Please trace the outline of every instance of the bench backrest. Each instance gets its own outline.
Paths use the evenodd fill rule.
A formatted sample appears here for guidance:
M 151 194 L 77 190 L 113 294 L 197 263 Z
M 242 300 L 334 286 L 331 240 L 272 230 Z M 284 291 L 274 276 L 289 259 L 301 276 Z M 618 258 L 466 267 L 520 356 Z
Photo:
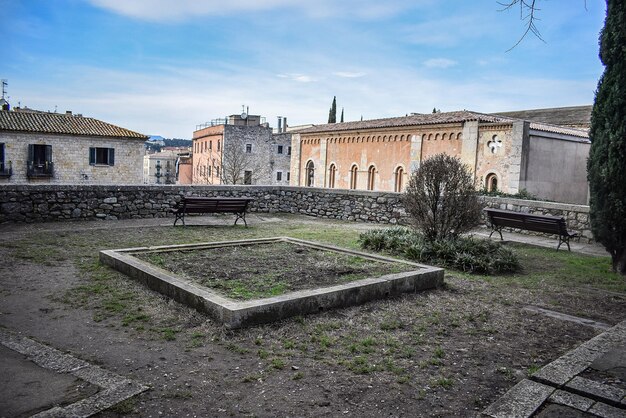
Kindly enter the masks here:
M 182 203 L 183 203 L 182 210 L 187 213 L 241 213 L 246 211 L 248 204 L 252 199 L 244 198 L 213 198 L 191 197 L 184 197 Z
M 564 218 L 544 215 L 537 215 L 493 209 L 484 209 L 488 215 L 490 223 L 495 226 L 502 227 L 508 227 L 521 229 L 538 232 L 563 235 L 567 235 L 567 226 Z

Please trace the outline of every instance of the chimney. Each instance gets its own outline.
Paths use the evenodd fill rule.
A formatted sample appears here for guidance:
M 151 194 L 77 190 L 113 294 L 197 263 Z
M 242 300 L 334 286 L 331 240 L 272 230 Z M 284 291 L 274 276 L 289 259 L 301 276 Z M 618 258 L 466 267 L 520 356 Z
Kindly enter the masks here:
M 69 116 L 73 115 L 72 114 L 72 111 L 70 110 L 68 110 L 64 113 Z
M 287 132 L 287 126 L 288 128 L 287 121 L 287 117 L 284 117 L 283 120 L 283 132 Z
M 282 131 L 282 117 L 280 116 L 278 116 L 278 124 L 277 133 L 281 133 Z

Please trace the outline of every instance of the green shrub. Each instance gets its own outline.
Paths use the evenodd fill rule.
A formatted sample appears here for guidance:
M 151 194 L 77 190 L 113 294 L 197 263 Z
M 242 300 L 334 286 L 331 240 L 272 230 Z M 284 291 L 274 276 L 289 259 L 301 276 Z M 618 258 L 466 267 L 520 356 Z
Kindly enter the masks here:
M 550 201 L 545 199 L 541 199 L 527 191 L 526 189 L 522 189 L 518 192 L 514 194 L 505 193 L 497 189 L 490 191 L 485 188 L 480 191 L 480 194 L 486 196 L 504 197 L 511 198 L 527 200 L 537 200 Z
M 385 251 L 418 262 L 440 265 L 471 273 L 492 274 L 515 272 L 520 269 L 520 265 L 514 253 L 509 249 L 497 242 L 469 237 L 459 237 L 455 239 L 427 241 L 418 233 L 405 228 L 395 228 L 368 231 L 361 234 L 359 240 L 362 248 L 377 251 Z

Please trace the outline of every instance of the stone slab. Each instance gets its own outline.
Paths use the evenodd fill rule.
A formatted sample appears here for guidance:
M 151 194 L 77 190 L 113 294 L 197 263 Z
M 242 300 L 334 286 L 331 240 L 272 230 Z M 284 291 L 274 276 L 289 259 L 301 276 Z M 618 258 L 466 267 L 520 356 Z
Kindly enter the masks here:
M 626 392 L 622 389 L 604 384 L 588 379 L 577 376 L 567 383 L 565 387 L 567 390 L 596 399 L 611 403 L 619 403 L 626 396 Z
M 555 388 L 526 379 L 524 379 L 512 388 L 504 395 L 483 411 L 483 415 L 494 418 L 502 418 L 519 417 L 517 418 L 531 417 L 554 392 Z
M 602 353 L 582 345 L 576 349 L 567 353 L 561 357 L 544 367 L 532 376 L 534 380 L 559 387 L 563 385 L 580 373 L 584 371 L 594 360 L 602 354 Z
M 532 417 L 537 418 L 588 418 L 591 416 L 587 413 L 579 410 L 565 405 L 549 403 L 542 408 L 537 414 Z
M 8 417 L 28 416 L 58 405 L 70 404 L 92 395 L 98 391 L 98 387 L 67 373 L 59 373 L 39 366 L 25 356 L 4 346 L 0 345 L 0 391 L 0 415 Z
M 539 314 L 561 320 L 576 323 L 587 326 L 590 326 L 597 329 L 606 330 L 612 327 L 611 325 L 604 323 L 585 318 L 578 317 L 534 306 L 529 305 L 523 308 L 523 310 Z
M 64 406 L 63 398 L 54 399 L 54 406 L 32 416 L 38 417 L 87 417 L 111 407 L 131 397 L 148 390 L 148 387 L 136 382 L 79 359 L 36 341 L 0 327 L 0 345 L 23 356 L 22 361 L 19 365 L 20 372 L 34 371 L 33 367 L 39 366 L 38 376 L 44 380 L 46 386 L 50 386 L 50 390 L 54 391 L 57 384 L 62 387 L 67 386 L 66 381 L 69 377 L 76 385 L 85 382 L 98 388 L 88 387 L 90 394 L 85 393 L 86 397 Z M 24 399 L 27 403 L 39 397 L 39 391 L 35 390 Z
M 626 351 L 623 347 L 611 350 L 594 360 L 590 366 L 593 369 L 605 372 L 626 382 Z
M 554 403 L 563 405 L 579 410 L 583 411 L 587 411 L 595 402 L 594 400 L 572 393 L 562 390 L 557 390 L 550 396 L 549 401 Z
M 614 407 L 600 402 L 598 402 L 590 408 L 588 412 L 600 417 L 605 418 L 626 418 L 626 410 Z

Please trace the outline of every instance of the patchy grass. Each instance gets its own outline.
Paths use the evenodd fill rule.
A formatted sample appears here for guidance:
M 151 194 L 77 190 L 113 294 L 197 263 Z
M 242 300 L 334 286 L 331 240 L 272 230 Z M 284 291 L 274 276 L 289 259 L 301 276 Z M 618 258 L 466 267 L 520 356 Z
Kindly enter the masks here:
M 49 257 L 27 255 L 40 250 L 42 241 L 56 246 L 52 257 L 59 266 L 65 266 L 73 282 L 65 287 L 45 289 L 64 313 L 55 317 L 54 327 L 74 326 L 76 318 L 98 319 L 98 323 L 86 322 L 98 330 L 97 337 L 116 342 L 131 361 L 127 367 L 121 360 L 115 364 L 121 374 L 135 377 L 154 388 L 126 413 L 146 416 L 169 410 L 203 411 L 206 415 L 285 415 L 300 411 L 304 416 L 320 413 L 318 402 L 326 402 L 357 415 L 382 415 L 390 410 L 409 416 L 417 410 L 435 411 L 442 416 L 469 414 L 486 406 L 519 380 L 596 334 L 597 330 L 521 311 L 528 304 L 551 307 L 558 311 L 615 323 L 626 317 L 623 279 L 611 273 L 609 259 L 522 245 L 508 245 L 523 266 L 519 273 L 493 276 L 473 275 L 447 269 L 445 288 L 398 297 L 239 330 L 226 330 L 207 317 L 170 300 L 98 262 L 99 249 L 206 242 L 285 235 L 358 249 L 358 236 L 363 227 L 356 224 L 301 222 L 295 217 L 283 217 L 285 221 L 253 225 L 248 228 L 216 227 L 184 227 L 121 228 L 106 231 L 46 232 L 21 237 L 17 245 L 0 244 L 2 256 L 29 266 L 34 276 L 47 274 Z M 26 292 L 17 278 L 2 282 L 12 293 Z M 89 347 L 91 335 L 77 332 L 75 346 Z M 362 393 L 357 406 L 345 400 Z M 216 409 L 205 409 L 209 394 Z M 236 403 L 241 410 L 228 409 Z
M 286 242 L 243 245 L 197 250 L 170 251 L 153 253 L 137 253 L 136 257 L 168 270 L 232 299 L 243 300 L 272 297 L 299 290 L 323 287 L 393 273 L 416 270 L 416 267 L 405 263 L 388 263 L 334 251 L 323 250 Z

